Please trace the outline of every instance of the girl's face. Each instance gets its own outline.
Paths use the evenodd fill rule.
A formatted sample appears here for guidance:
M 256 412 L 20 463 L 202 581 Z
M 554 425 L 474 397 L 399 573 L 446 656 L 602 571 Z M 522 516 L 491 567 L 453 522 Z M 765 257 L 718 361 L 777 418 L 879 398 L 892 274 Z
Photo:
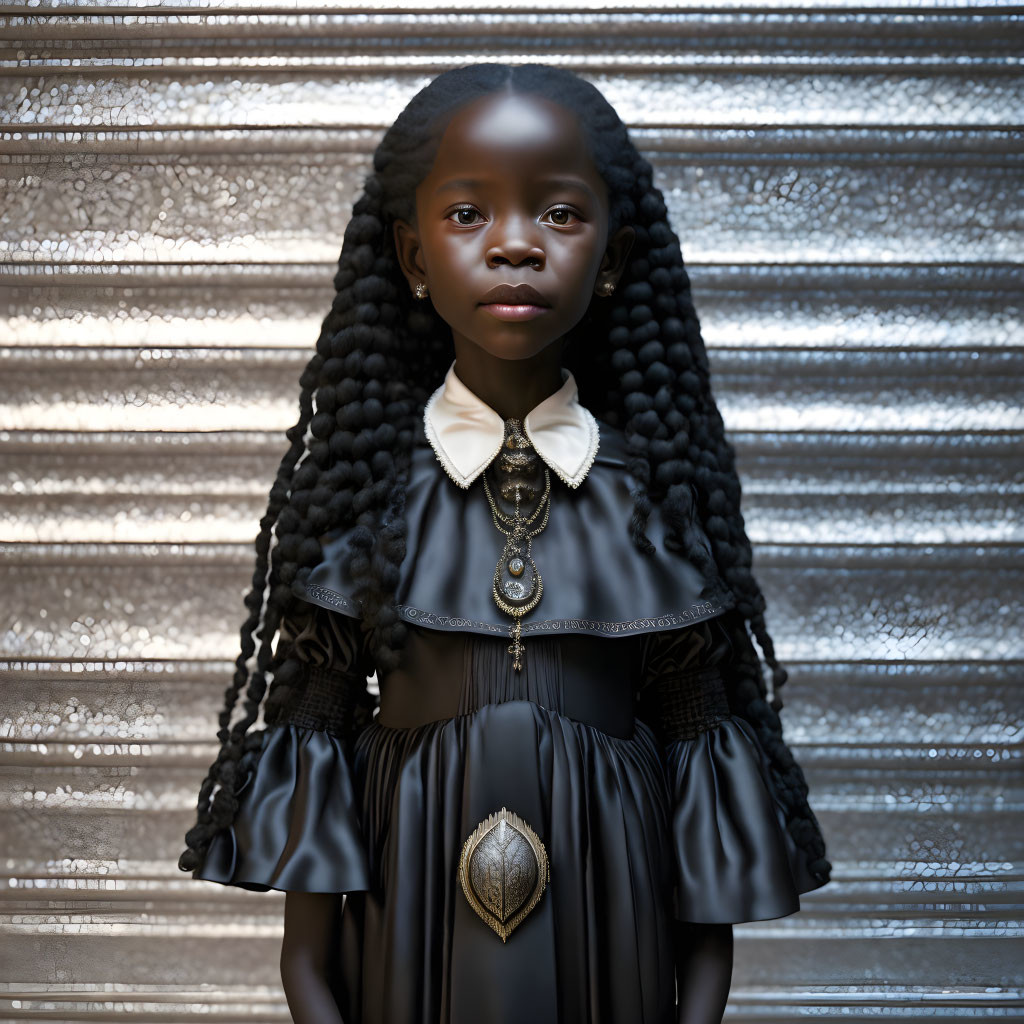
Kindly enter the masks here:
M 457 354 L 467 345 L 478 346 L 495 358 L 527 360 L 558 341 L 582 319 L 599 283 L 620 278 L 635 232 L 627 225 L 608 240 L 608 190 L 587 152 L 584 136 L 574 114 L 543 97 L 499 93 L 478 99 L 455 114 L 443 134 L 431 172 L 417 187 L 415 225 L 399 220 L 394 225 L 396 251 L 411 288 L 424 281 L 437 313 L 451 326 Z M 520 293 L 501 295 L 500 289 L 517 288 Z

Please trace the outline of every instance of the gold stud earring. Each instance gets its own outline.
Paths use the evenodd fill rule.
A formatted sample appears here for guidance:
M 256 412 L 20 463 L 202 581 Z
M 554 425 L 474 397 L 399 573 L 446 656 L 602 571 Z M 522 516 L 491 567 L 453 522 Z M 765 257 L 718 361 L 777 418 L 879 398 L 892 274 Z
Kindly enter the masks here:
M 605 297 L 609 296 L 615 291 L 615 284 L 609 281 L 605 281 L 600 284 L 597 289 L 598 294 Z
M 424 283 L 420 282 L 415 285 L 414 292 L 417 299 L 425 299 L 429 293 L 427 287 Z

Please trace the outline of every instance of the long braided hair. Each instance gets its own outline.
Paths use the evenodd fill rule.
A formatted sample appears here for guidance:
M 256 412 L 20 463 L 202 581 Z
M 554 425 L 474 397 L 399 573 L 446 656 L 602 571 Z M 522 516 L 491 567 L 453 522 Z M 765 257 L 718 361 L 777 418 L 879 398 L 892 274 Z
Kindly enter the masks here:
M 291 445 L 280 464 L 256 542 L 256 562 L 235 672 L 219 716 L 220 750 L 200 788 L 197 819 L 178 864 L 185 871 L 199 867 L 213 834 L 232 822 L 237 808 L 236 789 L 257 756 L 263 733 L 251 730 L 272 677 L 264 718 L 269 726 L 279 718 L 302 667 L 287 651 L 275 658 L 271 648 L 282 617 L 297 599 L 290 588 L 322 560 L 321 535 L 341 526 L 352 530 L 349 572 L 358 589 L 365 634 L 380 677 L 396 666 L 408 630 L 394 608 L 399 569 L 406 553 L 405 490 L 417 425 L 425 402 L 451 362 L 451 330 L 429 304 L 412 299 L 394 251 L 392 226 L 396 217 L 415 222 L 415 188 L 430 171 L 443 130 L 461 106 L 498 91 L 546 96 L 577 115 L 593 161 L 609 189 L 609 236 L 626 223 L 636 230 L 628 265 L 612 297 L 593 296 L 588 311 L 566 340 L 562 361 L 576 376 L 581 401 L 600 419 L 622 430 L 628 446 L 628 471 L 636 482 L 630 526 L 632 541 L 645 554 L 655 551 L 644 530 L 654 502 L 660 502 L 668 543 L 680 549 L 709 580 L 722 580 L 734 599 L 731 630 L 737 665 L 728 693 L 733 710 L 753 725 L 770 758 L 772 775 L 795 840 L 807 852 L 810 871 L 826 878 L 831 866 L 807 801 L 803 772 L 782 740 L 779 691 L 786 679 L 765 624 L 765 600 L 751 570 L 752 554 L 740 510 L 741 488 L 721 416 L 711 392 L 709 366 L 680 248 L 649 162 L 638 153 L 623 122 L 596 87 L 568 70 L 541 64 L 482 63 L 445 72 L 417 93 L 383 136 L 347 227 L 334 283 L 336 293 L 310 361 L 300 376 L 299 419 L 286 435 Z M 771 686 L 747 633 L 748 624 L 770 673 Z M 695 525 L 710 539 L 710 558 Z M 231 722 L 244 689 L 242 715 Z M 712 582 L 707 597 L 724 597 Z

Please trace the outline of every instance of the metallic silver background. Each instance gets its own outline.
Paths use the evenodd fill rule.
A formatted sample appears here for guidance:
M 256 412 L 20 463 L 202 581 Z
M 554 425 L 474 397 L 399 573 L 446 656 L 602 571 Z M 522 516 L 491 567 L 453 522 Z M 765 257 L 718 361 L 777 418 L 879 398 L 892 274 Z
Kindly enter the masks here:
M 602 87 L 656 166 L 689 267 L 724 416 L 739 452 L 747 522 L 780 656 L 791 669 L 783 718 L 826 833 L 836 879 L 790 918 L 739 926 L 730 1020 L 1024 1017 L 1021 941 L 1022 491 L 1022 8 L 1004 3 L 725 3 L 414 5 L 263 4 L 246 0 L 98 4 L 72 0 L 0 10 L 0 286 L 8 318 L 0 342 L 0 618 L 4 669 L 0 841 L 6 872 L 0 907 L 0 1020 L 287 1020 L 276 974 L 282 899 L 194 882 L 174 869 L 234 657 L 259 518 L 296 409 L 297 381 L 331 297 L 330 278 L 350 208 L 380 134 L 414 92 L 441 70 L 481 59 L 542 60 L 572 67 Z

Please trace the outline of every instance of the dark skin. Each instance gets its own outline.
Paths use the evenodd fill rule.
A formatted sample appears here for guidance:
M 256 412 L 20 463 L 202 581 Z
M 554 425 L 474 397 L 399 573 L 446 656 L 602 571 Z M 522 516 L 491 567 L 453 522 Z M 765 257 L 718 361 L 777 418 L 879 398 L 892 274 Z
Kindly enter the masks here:
M 293 1021 L 297 1024 L 341 1024 L 342 1018 L 331 985 L 332 965 L 337 959 L 337 930 L 342 908 L 342 895 L 333 893 L 288 892 L 286 896 L 284 934 L 280 962 L 282 980 Z
M 417 186 L 415 224 L 398 219 L 393 226 L 398 260 L 411 288 L 426 283 L 435 309 L 451 328 L 455 352 L 455 372 L 464 383 L 502 417 L 522 417 L 562 385 L 560 373 L 565 334 L 582 319 L 599 284 L 619 282 L 636 232 L 625 225 L 609 240 L 607 187 L 587 154 L 583 134 L 574 116 L 558 105 L 542 98 L 499 93 L 470 103 L 454 116 L 443 135 L 431 173 Z M 518 323 L 499 320 L 480 305 L 486 293 L 499 283 L 529 284 L 542 293 L 551 307 L 538 318 Z M 477 184 L 457 184 L 469 178 Z
M 625 225 L 610 238 L 607 187 L 588 154 L 585 138 L 574 114 L 552 101 L 539 97 L 497 93 L 465 105 L 447 124 L 430 174 L 417 186 L 414 222 L 395 221 L 394 240 L 399 263 L 411 289 L 421 282 L 429 288 L 429 300 L 452 330 L 456 375 L 503 418 L 522 417 L 563 385 L 560 372 L 566 333 L 582 319 L 595 293 L 605 283 L 617 284 L 626 266 L 636 231 Z M 340 897 L 334 894 L 287 893 L 281 965 L 286 994 L 296 1023 L 336 1024 L 342 1020 L 330 988 L 328 966 L 336 957 L 334 925 L 340 910 Z M 732 925 L 675 922 L 673 936 L 678 991 L 677 1024 L 721 1024 L 731 981 L 733 942 Z M 486 292 L 501 283 L 532 285 L 548 304 L 541 315 L 525 320 L 501 320 L 485 307 Z

